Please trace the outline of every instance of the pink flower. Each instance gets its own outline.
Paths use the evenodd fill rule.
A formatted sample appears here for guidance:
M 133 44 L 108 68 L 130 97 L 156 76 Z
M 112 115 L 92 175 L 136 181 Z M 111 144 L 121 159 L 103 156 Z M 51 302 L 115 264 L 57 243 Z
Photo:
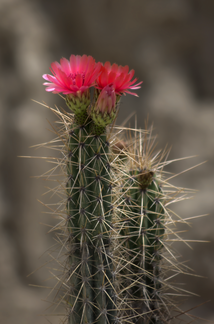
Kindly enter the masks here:
M 113 85 L 108 85 L 103 88 L 98 97 L 95 108 L 96 112 L 100 112 L 103 116 L 106 113 L 110 115 L 112 111 L 113 110 L 114 110 L 116 103 L 116 96 L 115 91 Z
M 140 88 L 141 86 L 139 85 L 143 82 L 141 82 L 134 84 L 137 80 L 137 78 L 131 81 L 134 75 L 135 71 L 133 70 L 132 69 L 129 73 L 129 67 L 127 66 L 119 66 L 115 63 L 111 66 L 110 62 L 105 62 L 105 63 L 101 68 L 101 72 L 98 77 L 97 80 L 97 86 L 95 86 L 99 89 L 103 89 L 108 85 L 113 85 L 116 95 L 120 95 L 128 93 L 133 95 L 138 96 L 137 94 L 129 91 L 129 89 L 131 90 L 135 90 Z
M 90 56 L 82 55 L 84 56 L 76 55 L 71 55 L 69 60 L 63 58 L 60 60 L 60 64 L 57 62 L 53 62 L 50 69 L 53 75 L 45 74 L 44 73 L 43 78 L 49 82 L 42 83 L 47 86 L 46 91 L 55 93 L 72 94 L 81 94 L 87 91 L 89 87 L 94 86 L 97 78 L 100 73 L 101 63 L 96 63 L 94 58 Z

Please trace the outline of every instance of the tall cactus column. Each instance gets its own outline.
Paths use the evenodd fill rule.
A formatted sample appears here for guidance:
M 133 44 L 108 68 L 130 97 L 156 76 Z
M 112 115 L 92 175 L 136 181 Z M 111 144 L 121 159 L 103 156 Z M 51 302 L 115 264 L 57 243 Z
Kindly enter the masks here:
M 67 165 L 68 183 L 67 187 L 68 201 L 67 207 L 68 213 L 68 229 L 69 233 L 71 250 L 69 258 L 69 263 L 71 267 L 69 280 L 71 285 L 68 301 L 70 307 L 69 324 L 78 323 L 113 323 L 115 314 L 115 306 L 112 270 L 111 249 L 112 215 L 111 200 L 112 202 L 111 190 L 112 186 L 111 181 L 111 162 L 109 156 L 109 145 L 106 132 L 106 126 L 114 120 L 115 114 L 116 95 L 113 89 L 107 86 L 100 94 L 95 105 L 86 108 L 85 98 L 83 103 L 72 97 L 67 97 L 67 104 L 74 113 L 74 123 L 71 127 L 69 134 L 68 145 L 68 160 Z M 105 114 L 105 113 L 110 104 L 111 113 Z
M 106 136 L 96 136 L 90 132 L 94 125 L 91 120 L 87 120 L 85 125 L 72 125 L 71 128 L 68 141 L 68 153 L 67 172 L 68 176 L 67 189 L 68 200 L 67 204 L 68 218 L 69 246 L 70 246 L 68 267 L 69 271 L 69 280 L 70 288 L 68 302 L 70 308 L 69 323 L 111 323 L 112 319 L 112 313 L 114 306 L 111 288 L 112 281 L 111 274 L 110 244 L 111 222 L 111 188 L 109 168 L 110 164 Z

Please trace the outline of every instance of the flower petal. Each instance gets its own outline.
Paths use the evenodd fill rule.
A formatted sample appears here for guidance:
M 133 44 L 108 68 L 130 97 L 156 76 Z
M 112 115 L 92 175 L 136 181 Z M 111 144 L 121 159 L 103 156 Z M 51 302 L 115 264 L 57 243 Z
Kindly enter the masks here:
M 64 58 L 63 57 L 60 61 L 61 66 L 62 70 L 66 75 L 67 76 L 69 76 L 71 73 L 70 64 L 68 60 Z

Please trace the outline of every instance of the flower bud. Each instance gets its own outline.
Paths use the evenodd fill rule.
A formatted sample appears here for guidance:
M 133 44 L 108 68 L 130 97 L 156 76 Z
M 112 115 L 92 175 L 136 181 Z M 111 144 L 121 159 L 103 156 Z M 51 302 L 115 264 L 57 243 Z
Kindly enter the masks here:
M 97 102 L 95 108 L 96 111 L 101 113 L 104 116 L 106 114 L 110 115 L 112 111 L 113 110 L 114 110 L 116 102 L 116 96 L 115 91 L 113 87 L 113 85 L 108 85 L 104 88 L 103 88 L 97 100 Z
M 104 87 L 100 93 L 94 107 L 91 108 L 91 117 L 96 125 L 101 127 L 105 127 L 109 124 L 113 122 L 116 116 L 116 97 L 115 90 L 113 86 L 113 84 Z

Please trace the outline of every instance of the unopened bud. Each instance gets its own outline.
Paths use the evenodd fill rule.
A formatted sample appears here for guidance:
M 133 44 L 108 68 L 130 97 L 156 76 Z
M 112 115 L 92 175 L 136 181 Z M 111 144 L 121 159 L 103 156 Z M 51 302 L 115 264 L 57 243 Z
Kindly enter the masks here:
M 116 97 L 115 90 L 112 84 L 104 87 L 100 93 L 94 107 L 91 108 L 91 117 L 96 125 L 100 127 L 105 127 L 109 124 L 113 122 L 116 116 Z

